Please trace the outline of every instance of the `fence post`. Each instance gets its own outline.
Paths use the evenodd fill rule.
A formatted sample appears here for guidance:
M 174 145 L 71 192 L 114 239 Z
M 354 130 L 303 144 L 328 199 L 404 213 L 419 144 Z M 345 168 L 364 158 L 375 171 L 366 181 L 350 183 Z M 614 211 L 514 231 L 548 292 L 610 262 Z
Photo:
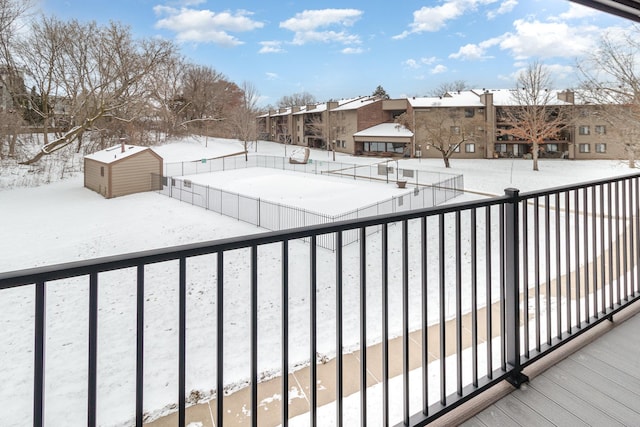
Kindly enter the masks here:
M 504 255 L 505 293 L 505 307 L 506 329 L 505 333 L 507 362 L 511 368 L 511 372 L 507 380 L 518 389 L 524 383 L 528 381 L 528 377 L 523 373 L 520 361 L 520 312 L 519 261 L 519 190 L 514 188 L 508 188 L 504 190 L 506 196 L 510 198 L 505 204 L 505 251 Z

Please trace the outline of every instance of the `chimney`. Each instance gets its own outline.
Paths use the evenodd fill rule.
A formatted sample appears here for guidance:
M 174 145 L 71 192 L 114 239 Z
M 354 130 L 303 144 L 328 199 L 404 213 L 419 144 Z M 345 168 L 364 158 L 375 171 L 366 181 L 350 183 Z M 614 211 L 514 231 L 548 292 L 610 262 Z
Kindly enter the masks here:
M 124 138 L 120 138 L 121 144 L 121 153 L 124 153 L 125 151 L 125 143 L 126 139 Z

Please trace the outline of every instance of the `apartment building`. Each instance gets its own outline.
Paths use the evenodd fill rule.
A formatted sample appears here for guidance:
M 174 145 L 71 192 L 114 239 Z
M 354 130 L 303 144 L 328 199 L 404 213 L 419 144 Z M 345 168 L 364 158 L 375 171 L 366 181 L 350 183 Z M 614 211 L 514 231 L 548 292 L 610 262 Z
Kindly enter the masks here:
M 513 110 L 519 108 L 514 102 L 514 89 L 480 89 L 448 93 L 440 97 L 416 97 L 386 100 L 364 97 L 272 111 L 257 118 L 262 139 L 320 148 L 326 148 L 357 155 L 438 158 L 443 157 L 437 147 L 454 147 L 452 158 L 498 158 L 531 157 L 532 144 L 527 140 L 513 136 Z M 571 90 L 549 92 L 549 108 L 564 112 L 565 121 L 557 125 L 557 132 L 550 132 L 540 145 L 539 157 L 544 158 L 591 159 L 625 159 L 629 157 L 628 150 L 629 144 L 606 120 L 602 111 L 608 107 L 581 102 Z

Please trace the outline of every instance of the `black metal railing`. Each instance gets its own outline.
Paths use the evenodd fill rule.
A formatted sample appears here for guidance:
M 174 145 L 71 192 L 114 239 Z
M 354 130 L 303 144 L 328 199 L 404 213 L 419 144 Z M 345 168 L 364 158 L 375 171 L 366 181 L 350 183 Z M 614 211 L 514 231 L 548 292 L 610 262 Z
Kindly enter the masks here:
M 207 365 L 215 366 L 215 377 L 211 383 L 216 425 L 224 425 L 226 389 L 246 382 L 250 388 L 246 404 L 250 425 L 261 425 L 258 396 L 260 379 L 280 375 L 282 396 L 281 423 L 286 426 L 293 413 L 288 403 L 290 385 L 286 374 L 301 365 L 309 367 L 309 424 L 318 424 L 319 367 L 323 358 L 334 358 L 336 386 L 332 411 L 338 425 L 375 423 L 423 426 L 505 379 L 518 387 L 526 378 L 522 369 L 640 298 L 640 174 L 523 194 L 508 188 L 502 197 L 314 226 L 149 251 L 0 274 L 0 298 L 11 289 L 34 293 L 34 346 L 23 358 L 33 358 L 33 425 L 44 425 L 47 395 L 56 389 L 45 389 L 48 286 L 79 277 L 88 284 L 87 398 L 85 411 L 88 426 L 97 425 L 99 387 L 99 323 L 110 314 L 101 309 L 100 296 L 116 283 L 129 283 L 135 298 L 135 390 L 135 409 L 129 418 L 142 426 L 147 411 L 144 394 L 155 373 L 148 371 L 150 355 L 144 350 L 153 338 L 153 325 L 145 320 L 148 293 L 162 281 L 177 283 L 177 409 L 179 425 L 184 426 L 192 392 L 187 370 L 189 360 L 187 333 L 205 320 L 189 311 L 200 290 L 211 291 L 211 303 L 215 308 L 215 344 Z M 346 376 L 359 376 L 359 411 L 346 411 Z M 228 366 L 247 354 L 246 376 L 232 377 Z M 381 370 L 381 389 L 368 389 L 367 372 L 375 368 Z M 263 362 L 275 349 L 263 345 L 276 334 L 280 354 L 272 365 Z M 359 368 L 356 372 L 345 369 L 346 353 L 359 350 Z M 355 230 L 360 234 L 359 245 L 342 246 L 343 234 Z M 336 239 L 335 252 L 318 247 L 318 238 L 329 235 Z M 157 263 L 166 263 L 165 273 L 148 280 L 146 275 Z M 242 293 L 248 296 L 239 315 L 233 311 Z M 390 367 L 394 360 L 401 360 L 400 375 L 392 376 Z M 395 336 L 401 341 L 399 350 L 388 345 Z M 15 351 L 8 342 L 2 342 L 3 352 Z M 381 346 L 380 358 L 373 358 L 375 344 Z M 296 335 L 303 335 L 308 345 L 300 345 Z M 366 229 L 376 226 L 381 231 L 370 235 Z M 122 273 L 134 268 L 135 278 Z M 246 329 L 236 329 L 238 323 L 246 322 Z M 231 335 L 235 345 L 224 345 Z M 417 330 L 419 338 L 409 338 Z

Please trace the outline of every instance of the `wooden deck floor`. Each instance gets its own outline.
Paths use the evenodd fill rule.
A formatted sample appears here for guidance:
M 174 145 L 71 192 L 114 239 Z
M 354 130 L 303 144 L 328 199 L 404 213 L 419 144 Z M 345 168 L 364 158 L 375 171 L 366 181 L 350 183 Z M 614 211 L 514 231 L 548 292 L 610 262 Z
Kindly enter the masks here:
M 462 424 L 463 427 L 509 426 L 640 426 L 640 314 L 635 310 L 633 316 L 619 323 L 615 319 L 611 328 L 591 342 L 554 365 L 541 371 L 520 389 L 513 391 Z

